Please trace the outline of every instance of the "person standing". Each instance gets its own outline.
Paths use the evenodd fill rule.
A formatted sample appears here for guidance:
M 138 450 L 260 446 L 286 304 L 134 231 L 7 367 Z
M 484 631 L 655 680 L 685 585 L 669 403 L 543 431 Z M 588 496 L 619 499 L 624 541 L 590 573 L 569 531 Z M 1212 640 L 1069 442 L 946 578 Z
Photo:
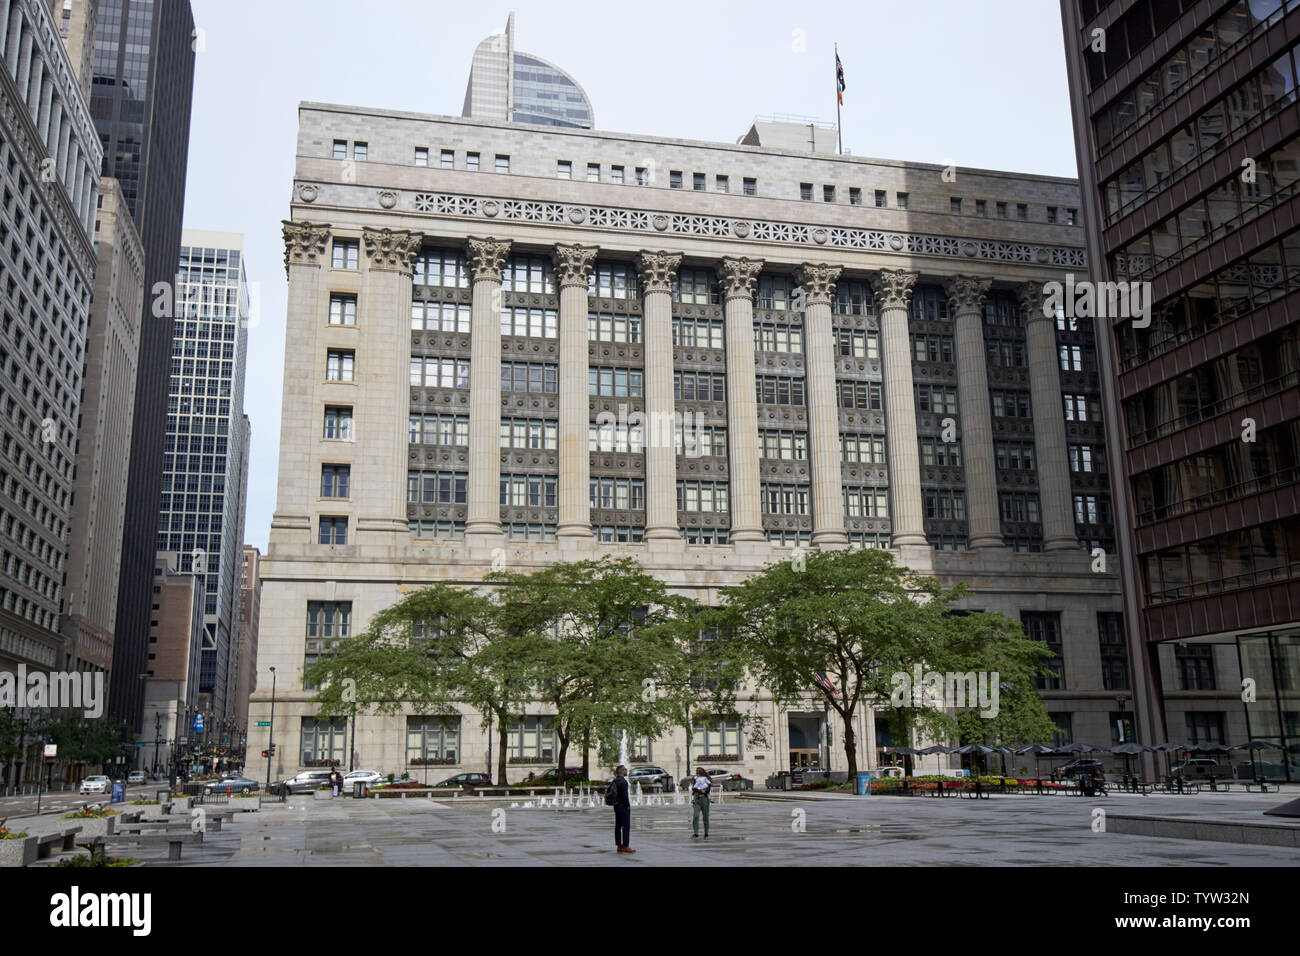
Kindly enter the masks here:
M 330 776 L 330 782 L 332 786 L 332 793 L 333 797 L 339 797 L 343 780 L 342 775 L 336 766 L 332 768 Z
M 627 780 L 628 768 L 620 764 L 616 769 L 616 776 L 611 786 L 613 800 L 612 805 L 614 810 L 616 853 L 632 853 L 637 852 L 629 847 L 631 812 L 629 785 Z
M 691 789 L 692 797 L 692 820 L 693 838 L 699 838 L 699 826 L 702 814 L 704 824 L 704 838 L 708 838 L 709 828 L 710 794 L 712 784 L 703 767 L 698 767 Z

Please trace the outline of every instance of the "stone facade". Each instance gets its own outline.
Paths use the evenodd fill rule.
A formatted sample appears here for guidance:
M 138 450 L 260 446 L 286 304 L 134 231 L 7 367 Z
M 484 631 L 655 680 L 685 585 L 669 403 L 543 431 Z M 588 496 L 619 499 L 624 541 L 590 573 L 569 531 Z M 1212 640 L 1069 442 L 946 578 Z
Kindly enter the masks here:
M 460 715 L 452 763 L 420 764 L 408 738 L 418 715 L 318 721 L 302 665 L 411 589 L 436 580 L 471 585 L 495 566 L 523 570 L 599 555 L 632 556 L 674 589 L 704 601 L 799 547 L 890 546 L 907 566 L 971 587 L 968 607 L 1034 619 L 1064 660 L 1058 687 L 1042 693 L 1072 738 L 1109 744 L 1117 696 L 1103 677 L 1100 619 L 1121 607 L 1105 523 L 1076 521 L 1073 497 L 1105 495 L 1105 474 L 1071 471 L 1064 443 L 1102 445 L 1099 421 L 1064 421 L 1063 394 L 1096 392 L 1095 370 L 1059 370 L 1058 341 L 1090 350 L 1090 330 L 1028 320 L 1017 292 L 1086 267 L 1079 230 L 1069 222 L 1079 194 L 1072 180 L 960 169 L 954 183 L 942 167 L 828 155 L 302 104 L 291 218 L 285 222 L 288 316 L 278 501 L 263 571 L 257 690 L 250 703 L 249 723 L 271 719 L 270 667 L 276 668 L 274 776 L 333 759 L 378 770 L 438 776 L 484 768 L 496 740 L 468 709 Z M 767 724 L 766 740 L 700 735 L 690 756 L 759 777 L 808 759 L 823 709 L 814 698 L 787 712 L 762 691 L 750 706 Z M 512 780 L 552 763 L 523 726 L 512 737 Z M 650 761 L 680 774 L 687 744 L 683 731 L 636 747 Z M 868 712 L 855 729 L 862 767 L 877 764 L 880 721 Z M 352 489 L 346 501 L 320 499 L 322 468 L 348 465 Z M 1051 525 L 1072 530 L 1070 546 L 1048 551 L 1039 495 L 1056 503 Z M 355 327 L 329 324 L 330 296 L 358 296 Z M 454 150 L 454 169 L 415 167 L 415 148 Z M 588 183 L 557 178 L 557 161 L 600 167 Z M 367 162 L 333 159 L 334 141 L 367 142 Z M 400 257 L 370 239 L 378 229 L 402 235 Z M 832 767 L 843 767 L 842 727 L 830 727 Z M 665 414 L 682 428 L 666 445 L 653 434 Z M 253 729 L 248 752 L 266 747 L 266 729 Z M 649 425 L 634 439 L 635 413 Z

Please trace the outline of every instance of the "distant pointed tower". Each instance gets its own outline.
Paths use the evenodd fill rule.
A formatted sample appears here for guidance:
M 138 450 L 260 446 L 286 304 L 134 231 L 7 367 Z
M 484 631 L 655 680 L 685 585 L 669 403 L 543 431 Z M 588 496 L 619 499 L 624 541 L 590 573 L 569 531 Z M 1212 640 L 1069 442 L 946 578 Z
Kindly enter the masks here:
M 594 114 L 587 94 L 568 73 L 548 61 L 516 50 L 514 38 L 514 12 L 508 16 L 505 32 L 488 37 L 479 44 L 474 52 L 462 115 L 471 118 L 564 127 L 593 128 Z

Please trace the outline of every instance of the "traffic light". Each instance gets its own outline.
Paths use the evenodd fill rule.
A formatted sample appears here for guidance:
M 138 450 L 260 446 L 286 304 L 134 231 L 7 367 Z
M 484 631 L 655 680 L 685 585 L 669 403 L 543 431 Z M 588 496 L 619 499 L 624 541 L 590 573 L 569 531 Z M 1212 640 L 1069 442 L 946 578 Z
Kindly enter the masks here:
M 274 756 L 276 751 L 276 745 L 270 743 L 269 748 L 269 756 Z
M 266 758 L 270 756 L 270 755 L 267 750 L 263 750 L 261 753 L 262 758 Z

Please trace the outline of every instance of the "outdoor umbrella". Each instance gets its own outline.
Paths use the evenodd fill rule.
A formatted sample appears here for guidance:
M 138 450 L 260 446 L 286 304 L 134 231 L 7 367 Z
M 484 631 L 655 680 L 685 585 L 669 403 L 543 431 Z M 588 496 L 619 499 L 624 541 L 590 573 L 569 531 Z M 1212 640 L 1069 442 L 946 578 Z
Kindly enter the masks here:
M 974 743 L 957 748 L 955 752 L 964 755 L 977 755 L 985 756 L 990 753 L 995 752 L 993 748 L 984 744 Z
M 1052 748 L 1038 742 L 1033 742 L 1026 746 L 1018 748 L 1013 751 L 1018 755 L 1032 753 L 1035 760 L 1035 778 L 1040 780 L 1041 776 L 1039 765 L 1039 760 L 1042 755 L 1054 753 Z
M 1154 752 L 1162 753 L 1166 755 L 1166 768 L 1168 774 L 1172 769 L 1172 754 L 1186 749 L 1187 744 L 1167 742 L 1153 747 Z
M 1220 743 L 1209 742 L 1195 745 L 1190 748 L 1191 752 L 1211 754 L 1216 753 L 1226 753 L 1230 751 L 1229 747 Z
M 1125 764 L 1125 775 L 1129 773 L 1130 766 L 1129 762 L 1131 757 L 1143 753 L 1150 752 L 1153 748 L 1148 746 L 1130 742 L 1121 744 L 1112 748 L 1110 752 L 1123 756 Z
M 934 745 L 917 751 L 919 755 L 950 755 L 956 752 L 955 748 L 948 747 L 943 745 Z M 938 761 L 936 761 L 936 772 L 939 770 Z

